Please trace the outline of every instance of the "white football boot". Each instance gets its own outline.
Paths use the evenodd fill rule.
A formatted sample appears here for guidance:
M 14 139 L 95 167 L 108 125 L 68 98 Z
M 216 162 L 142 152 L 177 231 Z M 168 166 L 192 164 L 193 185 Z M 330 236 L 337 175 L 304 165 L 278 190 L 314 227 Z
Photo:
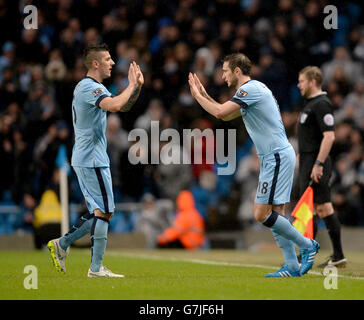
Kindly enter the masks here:
M 100 270 L 98 272 L 94 272 L 89 269 L 88 272 L 87 276 L 90 278 L 101 277 L 106 277 L 123 278 L 124 276 L 125 275 L 117 274 L 116 274 L 112 272 L 104 266 L 101 266 Z

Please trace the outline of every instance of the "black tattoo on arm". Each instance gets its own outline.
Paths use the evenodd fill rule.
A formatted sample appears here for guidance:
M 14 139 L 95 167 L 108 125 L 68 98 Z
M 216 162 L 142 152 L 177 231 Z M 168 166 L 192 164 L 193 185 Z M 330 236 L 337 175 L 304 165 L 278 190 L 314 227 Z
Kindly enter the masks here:
M 133 90 L 133 91 L 125 105 L 123 105 L 120 109 L 121 112 L 128 112 L 134 104 L 138 98 L 140 93 L 141 89 L 142 88 L 138 87 Z

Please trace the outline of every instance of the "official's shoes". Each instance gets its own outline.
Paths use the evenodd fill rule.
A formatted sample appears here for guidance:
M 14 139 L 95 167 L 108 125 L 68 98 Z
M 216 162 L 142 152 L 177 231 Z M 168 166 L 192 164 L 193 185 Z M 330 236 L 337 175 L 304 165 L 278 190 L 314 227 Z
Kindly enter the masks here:
M 332 255 L 333 256 L 330 256 L 328 260 L 323 263 L 317 266 L 320 268 L 324 268 L 327 266 L 334 266 L 338 268 L 345 268 L 347 263 L 347 259 L 345 257 L 339 258 L 337 258 Z
M 54 239 L 49 241 L 47 245 L 47 247 L 51 255 L 51 258 L 54 265 L 57 271 L 60 272 L 66 273 L 66 270 L 65 261 L 69 251 L 69 247 L 66 251 L 62 249 L 59 242 L 60 238 L 56 239 Z
M 87 276 L 90 278 L 101 277 L 106 277 L 123 278 L 124 276 L 125 275 L 117 274 L 116 274 L 112 272 L 104 266 L 101 266 L 100 270 L 98 272 L 94 272 L 89 269 L 88 272 Z
M 275 272 L 271 273 L 267 273 L 265 276 L 266 277 L 299 277 L 301 276 L 299 271 L 295 271 L 289 270 L 287 266 L 285 264 L 282 268 Z
M 300 274 L 303 275 L 307 273 L 313 266 L 314 262 L 314 259 L 320 247 L 319 243 L 312 239 L 311 240 L 312 244 L 313 244 L 312 248 L 308 249 L 301 249 L 300 252 L 302 261 L 300 270 Z

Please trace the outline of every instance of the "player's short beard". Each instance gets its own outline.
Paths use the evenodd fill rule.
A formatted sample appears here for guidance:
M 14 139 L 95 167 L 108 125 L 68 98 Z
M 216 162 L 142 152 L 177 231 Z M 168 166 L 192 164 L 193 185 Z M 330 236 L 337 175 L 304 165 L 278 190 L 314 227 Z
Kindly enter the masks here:
M 238 83 L 238 78 L 237 77 L 233 77 L 231 81 L 231 83 L 229 87 L 230 87 L 234 88 L 239 89 L 237 88 L 236 87 Z

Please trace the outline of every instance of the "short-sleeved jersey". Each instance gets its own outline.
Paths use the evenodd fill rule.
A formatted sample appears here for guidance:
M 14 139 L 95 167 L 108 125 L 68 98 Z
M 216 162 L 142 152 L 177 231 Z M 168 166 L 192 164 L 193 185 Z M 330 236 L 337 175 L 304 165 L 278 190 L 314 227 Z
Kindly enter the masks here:
M 298 135 L 299 151 L 300 153 L 307 152 L 318 152 L 323 138 L 323 132 L 328 131 L 334 131 L 334 118 L 332 105 L 325 91 L 323 93 L 307 100 L 299 117 L 298 124 Z
M 242 85 L 236 92 L 231 101 L 236 103 L 241 106 L 240 112 L 247 131 L 253 142 L 256 148 L 258 156 L 261 156 L 276 152 L 290 146 L 282 120 L 278 104 L 270 89 L 262 83 L 256 80 L 249 80 Z
M 99 103 L 106 97 L 111 96 L 111 94 L 106 87 L 91 77 L 86 77 L 76 85 L 73 96 L 72 107 L 73 124 L 75 135 L 75 142 L 72 154 L 71 165 L 79 167 L 108 167 L 110 162 L 106 151 L 107 147 L 106 134 L 107 112 L 99 107 Z

